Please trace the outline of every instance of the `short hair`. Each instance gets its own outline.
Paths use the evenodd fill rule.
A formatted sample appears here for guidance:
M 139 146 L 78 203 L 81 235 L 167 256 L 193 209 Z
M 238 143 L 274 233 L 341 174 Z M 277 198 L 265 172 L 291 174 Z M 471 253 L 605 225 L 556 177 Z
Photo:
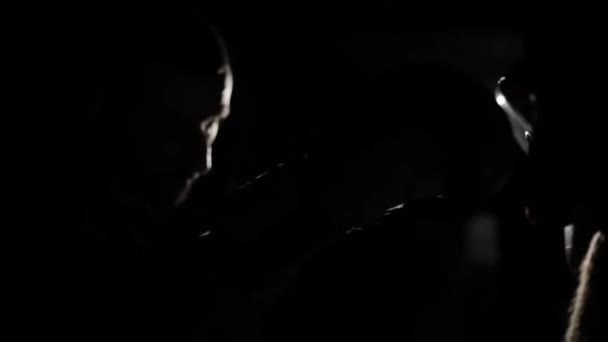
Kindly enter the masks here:
M 138 70 L 142 66 L 149 63 L 157 63 L 175 67 L 191 76 L 206 77 L 217 75 L 220 68 L 228 62 L 227 52 L 217 31 L 200 16 L 181 12 L 174 9 L 149 9 L 138 12 L 132 11 L 106 16 L 103 23 L 96 22 L 94 27 L 90 27 L 90 34 L 84 36 L 83 49 L 84 55 L 81 61 L 88 75 L 96 81 L 112 82 Z

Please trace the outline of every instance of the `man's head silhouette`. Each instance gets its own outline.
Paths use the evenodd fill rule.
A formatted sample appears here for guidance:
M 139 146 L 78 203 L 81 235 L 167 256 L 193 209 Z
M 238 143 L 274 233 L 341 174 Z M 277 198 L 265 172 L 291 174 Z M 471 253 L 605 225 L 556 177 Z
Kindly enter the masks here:
M 141 14 L 127 15 L 107 20 L 104 27 L 96 28 L 85 49 L 86 77 L 90 80 L 85 98 L 87 108 L 85 140 L 87 144 L 87 153 L 104 185 L 119 196 L 140 202 L 151 208 L 165 208 L 181 204 L 186 198 L 193 183 L 212 168 L 212 147 L 222 121 L 229 116 L 233 82 L 231 67 L 224 43 L 219 34 L 196 17 L 165 11 L 152 11 Z

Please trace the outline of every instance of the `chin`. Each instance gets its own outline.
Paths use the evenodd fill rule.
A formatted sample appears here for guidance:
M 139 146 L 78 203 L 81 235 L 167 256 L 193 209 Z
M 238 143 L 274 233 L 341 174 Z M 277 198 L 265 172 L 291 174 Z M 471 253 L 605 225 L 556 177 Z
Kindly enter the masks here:
M 183 186 L 177 193 L 177 194 L 174 199 L 173 204 L 174 207 L 178 207 L 182 205 L 188 198 L 191 192 L 193 186 L 200 177 L 202 173 L 195 172 L 191 177 L 186 180 L 184 185 Z

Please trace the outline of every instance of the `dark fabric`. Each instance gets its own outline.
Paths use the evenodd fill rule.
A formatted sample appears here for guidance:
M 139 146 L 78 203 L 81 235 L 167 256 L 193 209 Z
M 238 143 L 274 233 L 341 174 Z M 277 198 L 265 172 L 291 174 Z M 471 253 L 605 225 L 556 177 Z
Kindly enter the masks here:
M 338 236 L 315 254 L 311 260 L 299 268 L 298 274 L 274 310 L 265 330 L 267 341 L 304 341 L 323 336 L 331 339 L 361 341 L 396 340 L 427 341 L 477 341 L 500 340 L 500 310 L 512 309 L 498 303 L 509 292 L 496 283 L 506 275 L 497 268 L 489 268 L 473 264 L 466 259 L 464 226 L 467 216 L 442 199 L 411 203 L 377 226 L 351 230 L 347 235 Z M 511 292 L 511 298 L 517 297 Z
M 49 303 L 45 306 L 47 313 L 40 331 L 42 340 L 73 341 L 144 340 L 155 339 L 183 341 L 198 340 L 221 341 L 220 325 L 215 312 L 213 270 L 204 260 L 210 260 L 207 256 L 195 254 L 196 246 L 168 246 L 163 250 L 152 253 L 143 251 L 138 255 L 121 254 L 115 249 L 94 248 L 84 241 L 78 241 L 79 250 L 69 247 L 63 251 L 69 255 L 58 265 L 46 265 L 45 270 L 55 281 L 51 284 L 47 281 L 44 287 Z M 133 245 L 129 249 L 138 250 Z

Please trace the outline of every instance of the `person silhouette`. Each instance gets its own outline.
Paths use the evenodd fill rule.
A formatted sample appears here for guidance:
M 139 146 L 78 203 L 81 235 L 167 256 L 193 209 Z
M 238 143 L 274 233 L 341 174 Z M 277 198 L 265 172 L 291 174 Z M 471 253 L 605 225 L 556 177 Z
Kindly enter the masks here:
M 229 117 L 233 85 L 232 69 L 224 40 L 217 30 L 198 15 L 167 8 L 146 8 L 135 11 L 123 10 L 112 13 L 99 13 L 82 22 L 66 24 L 49 34 L 41 81 L 51 86 L 40 93 L 59 114 L 52 116 L 39 112 L 39 124 L 48 123 L 36 139 L 46 152 L 37 161 L 48 165 L 45 175 L 36 179 L 40 217 L 56 226 L 53 230 L 33 228 L 36 236 L 31 247 L 33 263 L 32 272 L 43 283 L 34 299 L 39 330 L 45 339 L 106 340 L 118 334 L 138 339 L 148 336 L 190 336 L 200 327 L 195 324 L 188 326 L 189 317 L 198 317 L 208 311 L 196 306 L 196 290 L 204 291 L 192 269 L 193 253 L 176 217 L 198 179 L 212 169 L 212 148 L 223 121 Z

